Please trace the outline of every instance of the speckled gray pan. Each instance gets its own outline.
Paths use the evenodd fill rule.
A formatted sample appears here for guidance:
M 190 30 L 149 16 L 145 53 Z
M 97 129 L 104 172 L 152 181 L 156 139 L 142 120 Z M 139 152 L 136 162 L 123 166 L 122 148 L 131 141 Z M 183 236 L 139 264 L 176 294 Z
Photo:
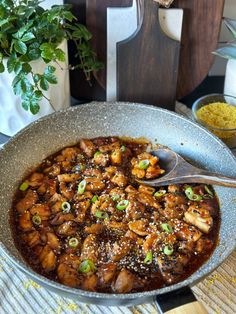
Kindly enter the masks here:
M 116 295 L 82 291 L 82 290 L 70 288 L 49 280 L 37 274 L 28 267 L 15 247 L 12 236 L 9 223 L 9 213 L 14 193 L 19 182 L 28 169 L 40 163 L 44 158 L 65 146 L 75 144 L 81 137 L 88 138 L 116 135 L 120 136 L 145 137 L 156 143 L 164 144 L 182 155 L 191 159 L 206 169 L 227 175 L 236 176 L 236 160 L 228 148 L 219 140 L 205 129 L 189 120 L 172 112 L 146 105 L 127 103 L 92 103 L 68 109 L 43 118 L 26 128 L 8 142 L 0 152 L 0 244 L 6 256 L 18 267 L 42 285 L 60 294 L 81 300 L 90 303 L 113 305 L 123 305 L 143 303 L 151 300 L 155 295 L 174 290 L 195 283 L 214 269 L 232 252 L 236 243 L 236 190 L 231 188 L 215 187 L 220 202 L 222 219 L 220 233 L 220 242 L 210 260 L 186 280 L 173 286 L 149 292 Z

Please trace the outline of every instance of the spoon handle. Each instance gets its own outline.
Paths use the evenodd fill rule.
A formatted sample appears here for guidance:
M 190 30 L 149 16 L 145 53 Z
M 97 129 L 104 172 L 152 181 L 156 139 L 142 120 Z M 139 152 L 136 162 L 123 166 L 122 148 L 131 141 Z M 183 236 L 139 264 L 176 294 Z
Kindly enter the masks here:
M 192 175 L 193 182 L 201 183 L 212 184 L 220 185 L 221 186 L 232 187 L 236 188 L 236 179 L 231 177 L 225 176 L 219 174 L 213 173 L 207 171 L 201 170 L 201 172 L 197 173 Z

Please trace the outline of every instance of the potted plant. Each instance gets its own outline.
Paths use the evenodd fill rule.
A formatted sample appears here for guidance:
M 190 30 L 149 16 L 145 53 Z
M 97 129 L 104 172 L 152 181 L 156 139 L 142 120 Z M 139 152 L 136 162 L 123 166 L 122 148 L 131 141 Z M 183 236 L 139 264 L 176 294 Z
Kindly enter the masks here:
M 227 27 L 232 34 L 234 39 L 226 45 L 225 46 L 218 49 L 214 52 L 213 53 L 221 57 L 228 59 L 225 76 L 225 78 L 224 93 L 229 95 L 236 96 L 236 20 L 227 18 L 224 18 L 224 22 Z
M 90 45 L 91 34 L 84 25 L 76 23 L 76 17 L 71 13 L 69 5 L 54 5 L 49 9 L 45 9 L 40 5 L 42 0 L 2 0 L 0 3 L 0 126 L 0 131 L 5 132 L 11 135 L 23 126 L 42 115 L 53 111 L 66 93 L 69 95 L 68 88 L 65 92 L 65 86 L 68 82 L 68 69 L 72 69 L 77 67 L 81 68 L 84 72 L 86 80 L 90 80 L 91 74 L 102 67 L 101 63 L 96 60 L 96 56 Z M 67 40 L 72 40 L 77 50 L 77 64 L 68 66 L 65 53 Z M 50 92 L 59 82 L 60 84 L 56 91 L 54 89 L 54 104 L 51 98 Z

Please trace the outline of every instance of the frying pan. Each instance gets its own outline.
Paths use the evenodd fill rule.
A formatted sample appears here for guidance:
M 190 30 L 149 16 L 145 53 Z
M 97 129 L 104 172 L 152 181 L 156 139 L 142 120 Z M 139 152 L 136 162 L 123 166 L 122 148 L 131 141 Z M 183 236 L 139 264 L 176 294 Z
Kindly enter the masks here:
M 231 152 L 222 142 L 203 127 L 181 116 L 166 110 L 148 105 L 129 103 L 115 103 L 95 102 L 54 113 L 35 122 L 21 131 L 8 142 L 0 152 L 0 247 L 8 259 L 15 265 L 41 285 L 59 294 L 84 302 L 105 305 L 134 305 L 153 301 L 157 299 L 162 306 L 167 298 L 182 303 L 183 288 L 190 287 L 206 276 L 222 263 L 235 247 L 236 241 L 235 225 L 236 219 L 235 200 L 236 194 L 235 189 L 215 186 L 215 190 L 219 198 L 221 213 L 220 240 L 212 256 L 203 266 L 187 279 L 179 283 L 164 288 L 146 292 L 127 294 L 110 294 L 85 291 L 68 287 L 52 281 L 36 273 L 28 266 L 15 246 L 11 232 L 9 220 L 9 212 L 14 194 L 22 178 L 30 167 L 34 167 L 49 155 L 59 150 L 65 146 L 72 145 L 78 142 L 80 138 L 92 138 L 100 136 L 116 136 L 145 137 L 153 142 L 165 145 L 185 157 L 190 159 L 200 167 L 227 175 L 236 176 L 236 160 Z M 205 313 L 203 309 L 194 312 L 198 305 L 194 302 L 194 308 L 188 308 L 187 313 Z M 178 296 L 172 297 L 174 291 Z M 192 301 L 191 297 L 187 301 Z M 169 309 L 165 307 L 164 311 Z

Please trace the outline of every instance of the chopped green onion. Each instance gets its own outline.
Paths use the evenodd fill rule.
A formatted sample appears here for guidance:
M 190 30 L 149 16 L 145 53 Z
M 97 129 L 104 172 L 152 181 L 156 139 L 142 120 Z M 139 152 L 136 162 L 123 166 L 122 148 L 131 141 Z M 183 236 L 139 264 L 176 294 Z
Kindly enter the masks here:
M 128 207 L 129 203 L 129 201 L 127 200 L 123 200 L 119 202 L 116 206 L 117 209 L 120 210 L 124 210 Z
M 89 259 L 85 260 L 80 264 L 78 271 L 83 273 L 87 273 L 96 271 L 96 267 L 93 262 Z
M 113 194 L 112 197 L 113 202 L 114 201 L 118 201 L 120 199 L 120 195 L 116 194 Z
M 141 169 L 145 169 L 143 170 L 147 169 L 150 163 L 150 161 L 148 160 L 141 160 L 138 165 L 138 167 Z
M 35 214 L 34 216 L 33 214 L 32 221 L 35 225 L 40 225 L 42 220 L 41 219 L 41 218 L 38 214 Z
M 94 155 L 94 159 L 95 158 L 102 153 L 100 151 L 96 151 Z
M 61 205 L 61 206 L 63 213 L 69 213 L 71 208 L 71 206 L 69 202 L 63 202 Z
M 98 199 L 98 196 L 96 195 L 94 195 L 91 200 L 91 203 L 95 203 Z
M 144 263 L 147 264 L 151 264 L 153 259 L 153 256 L 152 251 L 149 251 L 146 255 L 145 260 L 144 258 Z
M 27 182 L 24 182 L 20 185 L 19 190 L 24 191 L 26 191 L 28 189 L 29 185 Z
M 206 191 L 209 195 L 213 196 L 213 192 L 211 191 L 207 185 L 204 186 L 204 187 Z
M 82 180 L 79 184 L 78 187 L 78 194 L 83 194 L 85 190 L 87 182 L 86 184 L 86 180 Z
M 125 152 L 126 148 L 123 144 L 120 148 L 121 151 L 124 152 Z
M 78 246 L 79 242 L 77 238 L 70 238 L 68 242 L 69 246 L 72 248 L 76 248 Z
M 102 219 L 105 219 L 109 217 L 107 213 L 106 212 L 97 210 L 95 213 L 95 216 Z
M 165 255 L 169 255 L 168 256 L 172 255 L 174 251 L 173 248 L 167 245 L 168 246 L 165 246 L 163 251 Z
M 82 171 L 85 170 L 85 165 L 83 164 L 77 164 L 79 165 L 75 165 L 72 170 L 73 172 L 77 172 L 77 173 Z
M 187 187 L 189 188 L 186 188 L 185 193 L 188 199 L 192 200 L 193 201 L 200 201 L 202 200 L 202 196 L 194 193 L 191 187 Z
M 168 233 L 172 233 L 173 231 L 172 227 L 168 224 L 166 223 L 162 223 L 161 226 L 162 230 L 167 232 Z
M 166 195 L 166 191 L 164 190 L 160 190 L 154 193 L 154 197 L 158 198 L 164 195 L 165 193 Z

